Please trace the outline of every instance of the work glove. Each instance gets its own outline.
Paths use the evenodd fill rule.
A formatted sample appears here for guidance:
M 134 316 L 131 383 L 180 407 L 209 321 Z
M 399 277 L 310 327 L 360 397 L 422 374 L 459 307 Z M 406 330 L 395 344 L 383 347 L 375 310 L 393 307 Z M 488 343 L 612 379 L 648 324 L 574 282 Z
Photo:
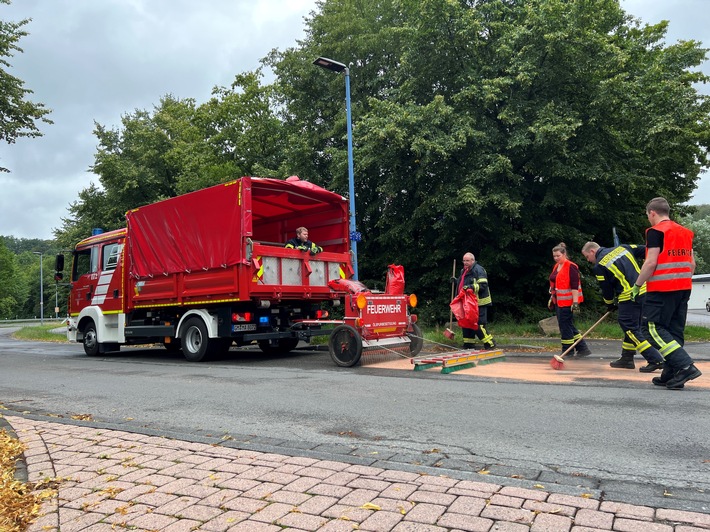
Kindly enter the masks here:
M 639 295 L 640 289 L 641 287 L 635 284 L 632 286 L 631 295 L 631 300 L 634 301 L 635 301 L 637 296 Z
M 618 310 L 618 305 L 611 303 L 612 304 L 607 304 L 607 311 L 609 312 L 613 312 L 617 310 Z
M 554 311 L 555 307 L 552 297 L 550 297 L 548 301 L 547 306 L 548 310 L 553 311 Z
M 580 312 L 580 308 L 579 303 L 573 303 L 571 307 L 571 310 L 573 314 L 577 314 Z
M 463 288 L 465 290 L 473 290 L 473 287 L 469 285 L 464 285 Z
M 322 249 L 322 248 L 314 244 L 310 247 L 312 248 L 309 250 L 311 255 L 315 255 L 323 250 Z
M 304 245 L 300 245 L 295 249 L 297 249 L 304 252 L 308 251 L 308 248 Z
M 452 284 L 456 284 L 457 280 L 457 278 L 456 277 L 452 277 L 451 276 L 450 281 Z

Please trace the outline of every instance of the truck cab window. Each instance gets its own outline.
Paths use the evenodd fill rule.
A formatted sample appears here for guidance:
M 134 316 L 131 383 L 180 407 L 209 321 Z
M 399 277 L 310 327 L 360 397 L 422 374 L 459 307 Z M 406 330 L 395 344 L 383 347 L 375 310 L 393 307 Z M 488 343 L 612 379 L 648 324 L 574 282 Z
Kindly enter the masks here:
M 98 247 L 93 247 L 93 248 L 77 251 L 74 256 L 72 275 L 72 280 L 77 281 L 81 276 L 95 272 L 98 270 Z
M 103 258 L 103 263 L 102 270 L 105 271 L 110 270 L 114 270 L 117 266 L 118 262 L 123 246 L 122 244 L 112 243 L 104 246 L 102 254 Z

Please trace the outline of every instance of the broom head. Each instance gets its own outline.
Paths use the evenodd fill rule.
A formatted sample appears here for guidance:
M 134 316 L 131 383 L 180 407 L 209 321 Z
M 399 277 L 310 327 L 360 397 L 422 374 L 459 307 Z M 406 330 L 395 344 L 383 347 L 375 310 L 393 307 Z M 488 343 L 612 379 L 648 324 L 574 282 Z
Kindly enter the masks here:
M 550 364 L 553 369 L 555 370 L 559 370 L 563 369 L 564 365 L 564 360 L 561 356 L 557 355 L 553 355 L 555 356 L 550 360 Z
M 448 328 L 447 327 L 443 333 L 443 334 L 446 338 L 452 340 L 455 338 L 455 333 L 450 329 Z

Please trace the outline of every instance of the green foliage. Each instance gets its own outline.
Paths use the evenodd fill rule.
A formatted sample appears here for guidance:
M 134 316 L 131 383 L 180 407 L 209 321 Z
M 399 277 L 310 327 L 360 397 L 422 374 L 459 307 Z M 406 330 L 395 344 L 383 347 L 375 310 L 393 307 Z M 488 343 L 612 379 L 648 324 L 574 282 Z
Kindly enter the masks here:
M 2 237 L 0 240 L 0 319 L 9 319 L 17 316 L 26 288 L 18 265 L 15 256 L 6 246 Z
M 42 135 L 37 126 L 36 122 L 41 121 L 49 124 L 53 123 L 45 116 L 51 112 L 40 103 L 34 103 L 26 98 L 33 92 L 24 87 L 24 81 L 10 74 L 7 69 L 11 67 L 9 60 L 16 52 L 22 52 L 18 45 L 19 40 L 28 34 L 22 29 L 30 20 L 25 19 L 18 22 L 11 22 L 0 20 L 0 140 L 9 144 L 14 143 L 17 138 L 26 137 L 36 137 Z M 10 4 L 10 0 L 0 0 L 0 4 Z M 0 166 L 0 172 L 9 170 Z
M 708 166 L 710 100 L 696 91 L 695 85 L 709 80 L 695 68 L 705 60 L 707 51 L 694 41 L 665 44 L 666 22 L 645 27 L 622 11 L 618 0 L 482 0 L 475 2 L 440 0 L 358 1 L 324 0 L 306 21 L 306 38 L 284 51 L 273 50 L 262 62 L 277 75 L 274 84 L 262 85 L 261 69 L 237 75 L 231 87 L 215 87 L 212 98 L 202 105 L 166 96 L 152 112 L 140 111 L 124 116 L 121 129 L 109 131 L 97 124 L 99 148 L 93 168 L 101 183 L 83 190 L 57 235 L 65 247 L 88 235 L 91 227 L 113 228 L 122 225 L 124 211 L 162 198 L 249 174 L 282 177 L 294 174 L 345 195 L 348 189 L 347 144 L 343 76 L 312 65 L 321 54 L 350 66 L 357 224 L 365 239 L 359 246 L 361 280 L 373 286 L 381 284 L 387 263 L 405 265 L 408 291 L 416 292 L 426 319 L 444 322 L 448 316 L 450 264 L 471 250 L 487 269 L 496 311 L 514 318 L 546 307 L 551 247 L 564 240 L 576 262 L 583 262 L 578 251 L 587 239 L 609 246 L 614 226 L 621 241 L 641 243 L 647 223 L 643 208 L 651 197 L 665 195 L 674 207 L 687 201 L 703 168 Z
M 378 279 L 386 264 L 397 261 L 406 267 L 408 288 L 418 293 L 424 311 L 445 320 L 450 262 L 467 251 L 474 252 L 488 271 L 495 305 L 514 315 L 527 305 L 545 306 L 551 247 L 565 240 L 576 260 L 579 247 L 589 238 L 610 244 L 612 226 L 624 241 L 641 242 L 646 224 L 643 207 L 650 198 L 664 194 L 674 205 L 687 200 L 707 159 L 709 102 L 692 87 L 706 77 L 691 70 L 705 59 L 705 52 L 695 41 L 664 46 L 666 23 L 643 27 L 625 15 L 617 0 L 570 2 L 562 0 L 485 0 L 475 4 L 434 0 L 375 3 L 330 0 L 307 21 L 308 37 L 296 47 L 268 58 L 278 76 L 292 138 L 306 133 L 292 162 L 304 175 L 314 174 L 322 185 L 344 192 L 347 179 L 342 79 L 310 65 L 317 55 L 326 55 L 351 66 L 358 224 L 365 238 L 359 249 L 363 279 Z M 320 95 L 314 112 L 313 94 Z

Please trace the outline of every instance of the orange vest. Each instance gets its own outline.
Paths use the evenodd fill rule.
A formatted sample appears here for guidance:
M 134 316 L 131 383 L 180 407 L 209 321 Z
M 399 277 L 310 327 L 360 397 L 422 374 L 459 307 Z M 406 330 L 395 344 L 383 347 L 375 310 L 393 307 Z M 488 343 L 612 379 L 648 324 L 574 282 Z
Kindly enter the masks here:
M 665 220 L 650 228 L 663 233 L 663 248 L 659 254 L 656 269 L 646 284 L 648 292 L 665 292 L 683 290 L 690 290 L 692 286 L 692 262 L 693 252 L 692 248 L 694 233 L 690 230 L 670 220 Z M 649 253 L 647 247 L 645 255 Z
M 571 265 L 578 266 L 570 260 L 566 260 L 558 272 L 554 283 L 550 281 L 551 294 L 553 300 L 558 307 L 571 307 L 573 303 L 572 287 L 570 285 L 570 269 Z M 577 289 L 579 297 L 578 302 L 580 303 L 584 301 L 581 284 L 581 274 L 580 277 L 580 282 Z M 553 268 L 551 275 L 554 274 L 557 264 Z

